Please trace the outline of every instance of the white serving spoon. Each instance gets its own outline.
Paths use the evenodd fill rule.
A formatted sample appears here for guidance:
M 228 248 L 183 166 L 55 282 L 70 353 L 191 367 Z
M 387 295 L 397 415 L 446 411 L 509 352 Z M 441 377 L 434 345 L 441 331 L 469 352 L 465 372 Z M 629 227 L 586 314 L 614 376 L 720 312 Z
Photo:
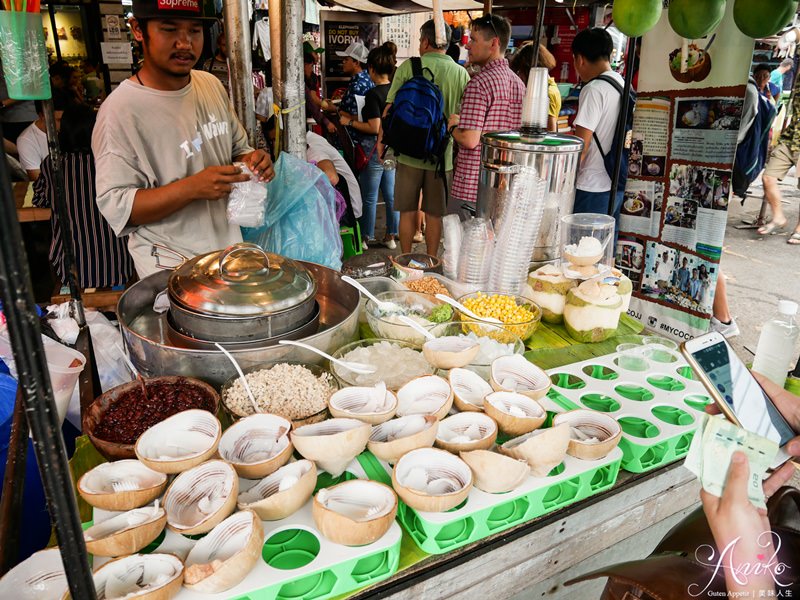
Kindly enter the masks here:
M 313 352 L 325 358 L 338 365 L 355 373 L 364 375 L 376 373 L 376 369 L 370 365 L 364 363 L 347 361 L 338 359 L 315 347 L 304 343 L 291 340 L 280 340 L 278 343 L 282 345 L 288 345 L 300 347 Z
M 261 412 L 256 402 L 254 395 L 240 366 L 237 361 L 230 352 L 226 350 L 223 346 L 216 342 L 215 345 L 231 362 L 236 370 L 241 380 L 251 402 L 251 404 L 255 415 Z
M 503 325 L 503 322 L 492 317 L 482 317 L 473 312 L 457 301 L 443 294 L 436 294 L 436 298 L 449 304 L 469 317 L 476 320 L 489 323 Z
M 433 340 L 437 338 L 434 335 L 415 321 L 407 316 L 403 315 L 398 315 L 398 319 L 402 322 L 410 327 L 422 335 L 428 340 Z
M 399 312 L 403 310 L 403 307 L 396 303 L 384 301 L 380 300 L 362 285 L 359 282 L 348 276 L 344 275 L 341 279 L 356 289 L 369 299 L 373 301 L 381 311 L 386 312 L 394 311 Z
M 436 337 L 415 321 L 405 316 L 400 316 L 399 320 L 425 336 L 426 340 L 423 345 L 423 354 L 427 361 L 438 368 L 447 369 L 466 366 L 473 360 L 479 351 L 479 343 L 465 337 L 451 336 Z

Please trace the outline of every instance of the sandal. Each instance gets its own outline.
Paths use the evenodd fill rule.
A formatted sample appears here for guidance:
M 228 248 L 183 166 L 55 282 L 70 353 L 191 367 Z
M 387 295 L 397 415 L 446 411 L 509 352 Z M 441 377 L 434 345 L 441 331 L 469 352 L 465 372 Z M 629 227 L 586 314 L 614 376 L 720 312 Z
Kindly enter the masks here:
M 796 231 L 790 235 L 787 239 L 787 244 L 794 245 L 800 245 L 800 232 Z
M 773 221 L 757 229 L 757 233 L 760 235 L 774 235 L 778 233 L 783 232 L 786 227 L 788 220 L 780 224 Z

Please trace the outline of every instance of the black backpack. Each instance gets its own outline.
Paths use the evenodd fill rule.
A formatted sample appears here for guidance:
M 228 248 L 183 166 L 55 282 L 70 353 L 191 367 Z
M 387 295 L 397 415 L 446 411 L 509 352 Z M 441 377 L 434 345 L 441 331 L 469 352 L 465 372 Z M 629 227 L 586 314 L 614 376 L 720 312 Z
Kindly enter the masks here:
M 623 150 L 620 161 L 618 183 L 618 190 L 624 190 L 627 182 L 631 135 L 633 127 L 633 118 L 637 97 L 636 93 L 632 88 L 629 93 L 627 112 L 624 116 L 625 120 L 625 129 L 623 139 Z M 615 134 L 612 140 L 611 147 L 605 152 L 595 131 L 593 134 L 593 138 L 602 156 L 606 172 L 613 181 L 613 176 L 617 151 L 616 127 Z M 612 77 L 603 74 L 595 78 L 607 82 L 619 93 L 621 98 L 624 91 L 623 87 Z M 616 122 L 623 117 L 620 113 Z M 620 103 L 620 112 L 622 107 Z
M 396 155 L 404 155 L 437 164 L 442 163 L 448 140 L 447 125 L 444 114 L 444 99 L 441 91 L 434 81 L 433 73 L 427 68 L 423 68 L 421 58 L 411 57 L 413 76 L 399 88 L 383 122 L 383 143 L 392 148 Z M 430 74 L 430 80 L 424 75 L 425 70 Z

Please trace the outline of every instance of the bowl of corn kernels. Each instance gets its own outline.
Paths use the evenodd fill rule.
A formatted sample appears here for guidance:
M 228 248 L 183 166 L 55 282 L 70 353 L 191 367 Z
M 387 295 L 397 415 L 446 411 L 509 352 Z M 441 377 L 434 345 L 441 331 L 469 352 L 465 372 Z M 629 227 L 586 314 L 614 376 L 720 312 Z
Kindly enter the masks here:
M 478 316 L 499 319 L 505 326 L 505 330 L 494 332 L 489 335 L 500 342 L 511 343 L 515 336 L 526 342 L 534 333 L 540 324 L 542 312 L 539 306 L 527 297 L 490 291 L 482 291 L 461 296 L 458 301 Z M 480 330 L 480 323 L 459 312 L 459 319 L 466 324 L 468 329 L 473 327 Z M 505 334 L 509 339 L 501 339 Z M 477 330 L 475 334 L 482 335 Z

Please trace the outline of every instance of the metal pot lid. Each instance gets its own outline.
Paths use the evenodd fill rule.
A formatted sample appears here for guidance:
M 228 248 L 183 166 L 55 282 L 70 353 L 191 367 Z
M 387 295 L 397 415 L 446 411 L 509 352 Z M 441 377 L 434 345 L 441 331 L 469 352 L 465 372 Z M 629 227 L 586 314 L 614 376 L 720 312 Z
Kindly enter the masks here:
M 259 316 L 268 315 L 296 307 L 316 294 L 316 282 L 310 272 L 297 262 L 282 256 L 266 252 L 256 245 L 248 243 L 238 243 L 224 249 L 195 257 L 178 267 L 170 277 L 168 287 L 170 300 L 196 312 L 213 315 L 238 316 Z
M 482 143 L 494 147 L 512 150 L 521 150 L 531 152 L 554 153 L 565 153 L 581 151 L 583 146 L 582 140 L 575 136 L 563 134 L 555 134 L 549 133 L 540 137 L 527 137 L 515 131 L 483 133 L 482 138 Z

